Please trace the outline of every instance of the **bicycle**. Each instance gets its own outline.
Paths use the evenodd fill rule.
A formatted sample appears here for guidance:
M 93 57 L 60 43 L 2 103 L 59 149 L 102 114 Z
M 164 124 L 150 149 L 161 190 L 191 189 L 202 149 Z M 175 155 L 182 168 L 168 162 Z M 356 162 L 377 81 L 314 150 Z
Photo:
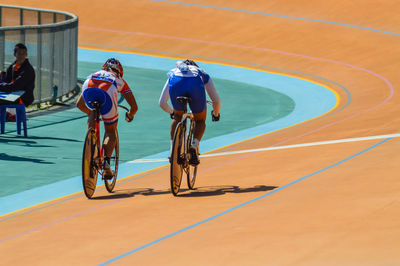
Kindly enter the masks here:
M 191 102 L 191 98 L 185 97 L 177 97 L 177 101 L 184 105 L 184 113 L 181 120 L 178 124 L 175 131 L 173 140 L 172 145 L 172 149 L 170 159 L 170 180 L 171 190 L 174 196 L 177 196 L 180 189 L 182 179 L 183 171 L 187 174 L 187 184 L 189 189 L 194 189 L 194 185 L 196 180 L 197 170 L 197 165 L 192 165 L 189 163 L 190 157 L 189 148 L 193 138 L 193 133 L 195 125 L 195 122 L 193 114 L 187 112 L 187 104 Z M 187 125 L 187 119 L 191 120 L 188 133 L 186 135 Z
M 100 174 L 108 192 L 112 193 L 116 183 L 119 159 L 119 141 L 118 132 L 116 132 L 116 141 L 112 156 L 110 158 L 110 166 L 114 174 L 111 180 L 104 177 L 104 171 L 103 167 L 104 159 L 104 150 L 100 142 L 100 103 L 96 102 L 88 102 L 94 107 L 95 117 L 95 128 L 89 128 L 86 135 L 83 151 L 82 166 L 82 177 L 84 192 L 87 198 L 91 199 L 96 189 L 98 176 Z M 129 112 L 128 108 L 118 105 L 120 107 Z

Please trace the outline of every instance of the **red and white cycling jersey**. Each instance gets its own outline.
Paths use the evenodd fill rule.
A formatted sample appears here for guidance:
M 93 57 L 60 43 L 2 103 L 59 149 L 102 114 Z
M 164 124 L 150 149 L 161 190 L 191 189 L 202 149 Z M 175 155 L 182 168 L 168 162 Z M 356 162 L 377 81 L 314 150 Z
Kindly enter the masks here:
M 121 78 L 117 77 L 114 73 L 103 70 L 102 70 L 90 75 L 85 81 L 82 87 L 82 93 L 83 93 L 90 88 L 98 88 L 104 91 L 108 95 L 109 95 L 112 101 L 112 106 L 109 112 L 103 114 L 102 112 L 102 117 L 105 123 L 112 123 L 118 119 L 118 92 L 124 94 L 132 91 L 131 90 L 126 82 Z

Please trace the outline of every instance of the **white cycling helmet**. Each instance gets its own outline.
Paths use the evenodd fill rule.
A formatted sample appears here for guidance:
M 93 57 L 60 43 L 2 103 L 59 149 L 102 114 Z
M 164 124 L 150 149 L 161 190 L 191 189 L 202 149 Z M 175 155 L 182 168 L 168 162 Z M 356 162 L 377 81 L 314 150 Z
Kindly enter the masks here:
M 182 72 L 185 72 L 189 71 L 189 67 L 188 66 L 184 61 L 177 61 L 176 64 L 177 68 Z

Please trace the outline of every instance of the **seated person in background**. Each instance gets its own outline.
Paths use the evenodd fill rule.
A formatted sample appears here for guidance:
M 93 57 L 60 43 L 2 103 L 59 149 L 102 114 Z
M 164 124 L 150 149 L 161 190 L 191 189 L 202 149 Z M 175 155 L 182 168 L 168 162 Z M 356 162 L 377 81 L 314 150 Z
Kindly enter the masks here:
M 12 102 L 0 99 L 0 105 L 17 104 L 23 104 L 28 107 L 34 101 L 34 97 L 33 92 L 35 85 L 35 72 L 32 66 L 27 58 L 27 49 L 25 45 L 21 43 L 17 43 L 14 48 L 14 54 L 16 61 L 9 66 L 6 72 L 0 72 L 1 77 L 0 88 L 0 92 L 24 91 L 24 94 L 19 98 L 16 101 Z M 15 121 L 15 116 L 8 112 L 7 113 L 7 121 Z
M 6 72 L 1 72 L 2 80 L 3 81 L 0 85 L 0 92 L 4 92 L 23 91 L 25 92 L 21 97 L 14 102 L 6 101 L 0 99 L 0 104 L 23 104 L 28 107 L 34 101 L 34 97 L 33 92 L 35 84 L 35 72 L 32 66 L 27 58 L 27 49 L 25 45 L 21 43 L 15 45 L 14 51 L 14 55 L 17 60 L 9 66 Z

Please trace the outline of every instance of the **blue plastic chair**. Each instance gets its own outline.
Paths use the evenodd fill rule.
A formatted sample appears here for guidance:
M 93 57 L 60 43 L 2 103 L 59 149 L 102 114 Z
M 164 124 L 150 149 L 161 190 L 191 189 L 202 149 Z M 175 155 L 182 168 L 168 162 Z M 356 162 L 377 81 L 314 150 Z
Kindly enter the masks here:
M 9 108 L 15 108 L 16 110 L 16 114 L 17 134 L 21 136 L 21 124 L 23 125 L 24 135 L 24 137 L 27 137 L 26 111 L 25 106 L 26 105 L 21 104 L 12 104 L 8 105 L 0 105 L 0 116 L 1 130 L 1 134 L 4 134 L 5 130 L 6 114 L 6 109 Z

